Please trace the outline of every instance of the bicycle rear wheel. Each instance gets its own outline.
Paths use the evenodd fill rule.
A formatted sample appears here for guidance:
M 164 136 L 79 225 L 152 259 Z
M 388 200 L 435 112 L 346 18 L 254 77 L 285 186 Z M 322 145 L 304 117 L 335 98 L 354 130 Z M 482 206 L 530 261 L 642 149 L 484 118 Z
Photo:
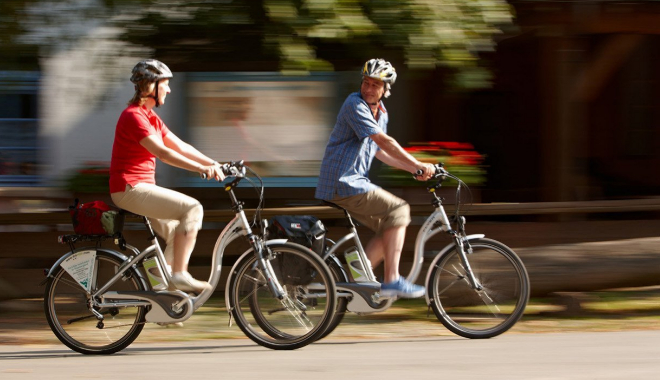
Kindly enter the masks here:
M 228 284 L 228 307 L 241 330 L 253 341 L 268 348 L 287 350 L 300 348 L 317 340 L 327 328 L 332 319 L 336 306 L 336 292 L 334 280 L 328 268 L 320 257 L 308 249 L 294 243 L 283 243 L 268 246 L 272 253 L 270 263 L 276 277 L 286 292 L 282 300 L 274 297 L 267 284 L 266 277 L 257 263 L 255 255 L 247 255 L 235 265 Z
M 522 316 L 528 301 L 530 288 L 528 275 L 520 258 L 509 248 L 500 242 L 484 238 L 469 241 L 474 253 L 466 255 L 476 278 L 484 289 L 478 290 L 472 288 L 466 275 L 465 268 L 455 247 L 437 260 L 431 270 L 426 284 L 431 306 L 436 316 L 446 328 L 458 335 L 472 339 L 487 338 L 499 335 L 510 329 Z M 432 249 L 426 244 L 425 251 Z
M 74 278 L 63 268 L 59 267 L 48 280 L 45 291 L 44 304 L 46 318 L 53 332 L 61 342 L 73 350 L 85 354 L 112 354 L 125 348 L 135 340 L 143 329 L 146 311 L 146 307 L 104 308 L 95 308 L 104 318 L 101 324 L 90 310 L 90 296 Z M 117 273 L 118 269 L 123 263 L 118 257 L 102 251 L 97 251 L 94 263 L 94 276 L 95 280 L 91 285 L 92 292 L 105 284 Z M 130 269 L 116 282 L 110 287 L 109 291 L 142 291 L 146 289 L 146 285 L 134 269 Z

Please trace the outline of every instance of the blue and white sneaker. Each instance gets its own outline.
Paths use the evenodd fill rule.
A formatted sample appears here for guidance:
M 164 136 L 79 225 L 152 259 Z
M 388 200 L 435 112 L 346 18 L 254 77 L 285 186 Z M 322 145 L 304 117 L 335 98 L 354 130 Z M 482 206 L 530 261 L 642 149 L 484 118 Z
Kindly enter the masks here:
M 400 276 L 398 280 L 388 283 L 382 284 L 380 293 L 381 297 L 392 298 L 416 298 L 421 297 L 425 295 L 425 288 L 422 286 L 410 283 L 404 278 Z

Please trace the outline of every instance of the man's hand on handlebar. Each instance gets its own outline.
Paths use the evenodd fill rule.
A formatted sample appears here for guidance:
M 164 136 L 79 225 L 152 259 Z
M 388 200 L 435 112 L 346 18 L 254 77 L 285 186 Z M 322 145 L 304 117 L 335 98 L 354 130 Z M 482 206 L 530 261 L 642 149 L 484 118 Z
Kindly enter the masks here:
M 436 170 L 435 165 L 428 163 L 419 163 L 423 166 L 422 167 L 418 169 L 416 173 L 414 174 L 414 178 L 420 181 L 426 181 L 434 177 Z

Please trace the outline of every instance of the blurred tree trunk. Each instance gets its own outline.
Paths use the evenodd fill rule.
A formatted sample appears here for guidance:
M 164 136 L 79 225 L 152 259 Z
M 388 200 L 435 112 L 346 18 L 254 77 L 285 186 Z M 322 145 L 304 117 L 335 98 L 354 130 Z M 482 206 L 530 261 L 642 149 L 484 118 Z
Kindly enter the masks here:
M 653 286 L 660 285 L 660 238 L 637 239 L 545 246 L 516 249 L 517 254 L 521 257 L 529 273 L 531 284 L 532 296 L 547 296 L 556 292 L 573 292 L 594 291 L 617 288 Z

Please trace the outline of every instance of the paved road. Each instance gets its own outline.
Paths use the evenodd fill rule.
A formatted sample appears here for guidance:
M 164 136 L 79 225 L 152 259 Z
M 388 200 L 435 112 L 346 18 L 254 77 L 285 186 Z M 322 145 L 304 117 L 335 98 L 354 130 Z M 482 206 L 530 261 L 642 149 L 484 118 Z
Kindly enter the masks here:
M 660 331 L 634 331 L 630 332 L 559 333 L 537 334 L 509 334 L 489 340 L 468 340 L 456 337 L 402 340 L 393 339 L 357 340 L 329 339 L 296 351 L 272 351 L 258 346 L 247 340 L 212 340 L 166 344 L 134 344 L 123 352 L 110 356 L 97 357 L 79 355 L 61 346 L 36 347 L 32 346 L 0 346 L 0 380 L 23 379 L 178 379 L 182 380 L 203 379 L 361 379 L 397 379 L 401 380 L 434 379 L 475 379 L 479 378 L 516 380 L 595 379 L 657 379 L 660 373 Z

